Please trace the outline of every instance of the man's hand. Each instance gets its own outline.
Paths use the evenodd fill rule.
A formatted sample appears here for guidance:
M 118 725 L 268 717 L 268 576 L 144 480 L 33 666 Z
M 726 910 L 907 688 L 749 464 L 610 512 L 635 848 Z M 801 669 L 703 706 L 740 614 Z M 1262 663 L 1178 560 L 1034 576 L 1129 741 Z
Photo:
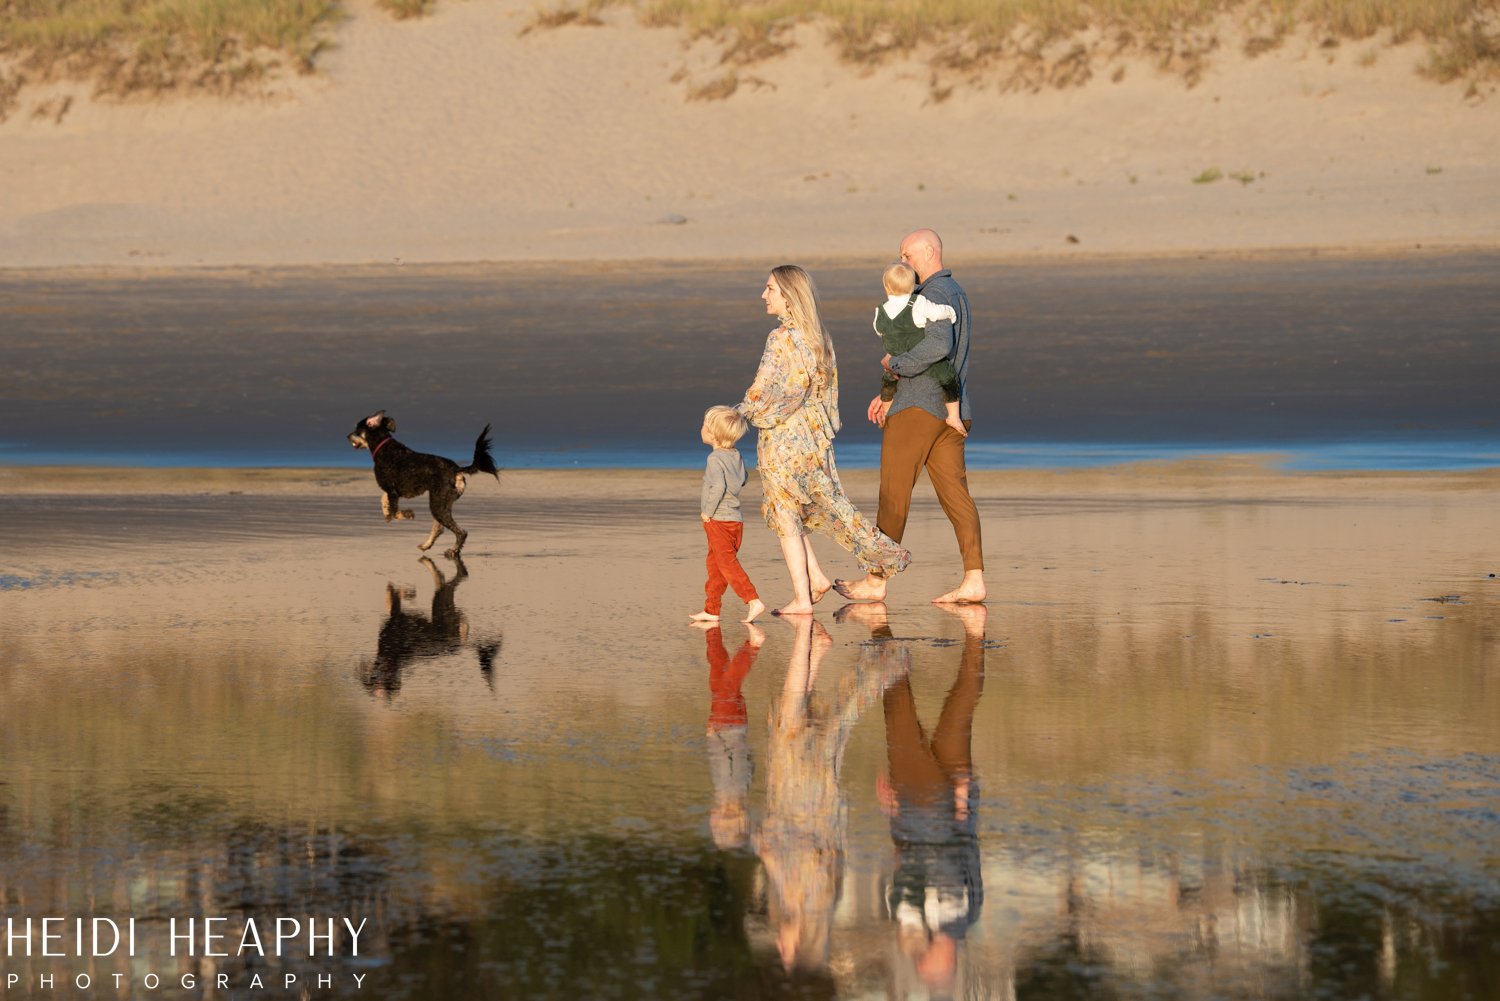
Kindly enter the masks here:
M 867 419 L 883 429 L 890 406 L 890 401 L 884 401 L 878 396 L 872 400 L 867 409 Z

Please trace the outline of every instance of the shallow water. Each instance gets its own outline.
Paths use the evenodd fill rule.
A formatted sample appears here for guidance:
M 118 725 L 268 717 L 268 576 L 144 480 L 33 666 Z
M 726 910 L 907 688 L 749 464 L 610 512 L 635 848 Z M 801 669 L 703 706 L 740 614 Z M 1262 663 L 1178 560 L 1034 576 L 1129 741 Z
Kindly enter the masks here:
M 415 560 L 420 525 L 379 523 L 373 498 L 344 496 L 0 497 L 0 896 L 5 916 L 137 919 L 137 956 L 83 956 L 45 957 L 10 953 L 0 973 L 14 997 L 699 998 L 1495 998 L 1500 985 L 1500 567 L 1492 490 L 1339 492 L 1309 499 L 1221 489 L 1137 498 L 1103 492 L 982 497 L 993 599 L 986 608 L 948 614 L 921 601 L 949 582 L 953 536 L 925 494 L 906 539 L 920 559 L 884 609 L 825 610 L 809 628 L 769 619 L 758 652 L 738 622 L 709 634 L 685 625 L 701 588 L 701 537 L 694 523 L 695 476 L 662 474 L 658 491 L 604 499 L 583 479 L 540 501 L 477 484 L 459 514 L 472 533 L 464 562 Z M 310 956 L 304 928 L 279 957 L 171 955 L 170 922 L 217 917 L 231 952 L 250 921 L 364 919 L 357 958 L 347 937 Z M 773 539 L 751 524 L 743 560 L 769 599 L 784 588 Z M 820 542 L 830 569 L 849 572 L 848 560 Z
M 420 450 L 467 457 L 480 427 L 492 422 L 502 466 L 693 467 L 699 463 L 697 428 L 706 405 L 737 401 L 752 378 L 769 323 L 758 300 L 766 265 L 711 263 L 685 265 L 493 265 L 437 268 L 243 270 L 86 277 L 24 271 L 0 274 L 0 462 L 234 466 L 361 464 L 343 438 L 357 420 L 381 408 L 397 417 L 404 440 Z M 957 272 L 971 294 L 976 327 L 969 388 L 977 420 L 969 460 L 975 468 L 1075 466 L 1208 452 L 1269 450 L 1298 468 L 1465 468 L 1500 465 L 1493 386 L 1500 375 L 1500 261 L 1494 254 L 1446 254 L 1394 258 L 1319 257 L 960 265 Z M 878 462 L 878 436 L 861 414 L 878 387 L 878 350 L 868 320 L 880 298 L 878 256 L 869 262 L 812 262 L 841 362 L 845 430 L 838 445 L 845 468 Z

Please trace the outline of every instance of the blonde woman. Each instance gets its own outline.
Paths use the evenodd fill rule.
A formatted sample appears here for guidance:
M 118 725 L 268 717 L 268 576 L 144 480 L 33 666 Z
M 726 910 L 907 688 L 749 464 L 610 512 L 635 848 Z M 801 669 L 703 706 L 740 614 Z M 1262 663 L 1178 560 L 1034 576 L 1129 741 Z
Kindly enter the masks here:
M 769 334 L 755 379 L 737 410 L 759 431 L 758 466 L 763 488 L 763 512 L 767 525 L 778 535 L 792 584 L 794 598 L 774 614 L 808 614 L 832 585 L 814 557 L 807 531 L 821 531 L 854 555 L 864 571 L 873 578 L 887 579 L 907 567 L 911 556 L 856 510 L 840 486 L 833 455 L 832 441 L 840 427 L 836 362 L 832 342 L 819 317 L 815 288 L 809 275 L 800 267 L 785 264 L 771 271 L 761 297 L 769 314 L 778 318 L 781 324 Z

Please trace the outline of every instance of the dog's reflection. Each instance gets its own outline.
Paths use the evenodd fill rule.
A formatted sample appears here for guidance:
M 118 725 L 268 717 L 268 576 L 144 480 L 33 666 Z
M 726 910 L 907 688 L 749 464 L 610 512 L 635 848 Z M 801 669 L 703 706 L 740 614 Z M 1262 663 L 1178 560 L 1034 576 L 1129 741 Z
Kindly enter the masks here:
M 387 616 L 379 635 L 375 659 L 360 662 L 359 679 L 368 692 L 392 698 L 400 689 L 404 673 L 413 661 L 460 653 L 468 646 L 474 648 L 482 676 L 493 691 L 493 666 L 501 647 L 500 636 L 472 638 L 469 623 L 456 604 L 455 592 L 459 584 L 469 576 L 462 559 L 455 559 L 455 575 L 447 579 L 430 559 L 423 557 L 421 561 L 432 575 L 436 589 L 428 616 L 404 610 L 402 602 L 415 599 L 415 590 L 387 584 Z

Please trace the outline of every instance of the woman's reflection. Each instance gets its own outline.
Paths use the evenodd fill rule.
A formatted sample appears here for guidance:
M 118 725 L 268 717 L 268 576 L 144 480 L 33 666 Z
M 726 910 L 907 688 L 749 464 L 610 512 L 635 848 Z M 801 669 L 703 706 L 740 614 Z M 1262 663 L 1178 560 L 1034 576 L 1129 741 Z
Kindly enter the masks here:
M 707 725 L 707 748 L 714 789 L 714 801 L 710 816 L 710 830 L 716 847 L 725 850 L 743 847 L 748 839 L 750 824 L 748 806 L 753 770 L 748 733 L 748 713 L 742 687 L 765 640 L 764 632 L 753 624 L 747 624 L 748 637 L 732 659 L 729 655 L 719 625 L 715 622 L 698 624 L 705 632 L 711 701 Z
M 783 965 L 788 971 L 817 972 L 827 964 L 833 919 L 842 880 L 848 807 L 839 786 L 845 744 L 859 715 L 897 678 L 904 677 L 909 668 L 910 653 L 900 644 L 872 644 L 862 648 L 855 671 L 841 679 L 837 696 L 830 702 L 814 690 L 819 668 L 833 643 L 825 629 L 810 616 L 787 619 L 796 631 L 784 688 L 771 714 L 765 819 L 756 838 L 756 849 L 764 865 L 769 885 L 768 915 Z
M 455 590 L 469 575 L 463 560 L 455 559 L 456 573 L 451 579 L 446 578 L 430 559 L 423 557 L 421 561 L 429 571 L 436 586 L 429 617 L 403 610 L 401 601 L 414 599 L 416 591 L 387 584 L 386 604 L 387 616 L 380 631 L 375 660 L 361 662 L 359 673 L 361 683 L 370 694 L 383 693 L 389 700 L 400 690 L 403 673 L 411 661 L 457 653 L 471 645 L 477 654 L 480 670 L 487 684 L 493 689 L 492 667 L 502 645 L 499 637 L 470 641 L 470 629 L 466 618 L 456 605 Z

